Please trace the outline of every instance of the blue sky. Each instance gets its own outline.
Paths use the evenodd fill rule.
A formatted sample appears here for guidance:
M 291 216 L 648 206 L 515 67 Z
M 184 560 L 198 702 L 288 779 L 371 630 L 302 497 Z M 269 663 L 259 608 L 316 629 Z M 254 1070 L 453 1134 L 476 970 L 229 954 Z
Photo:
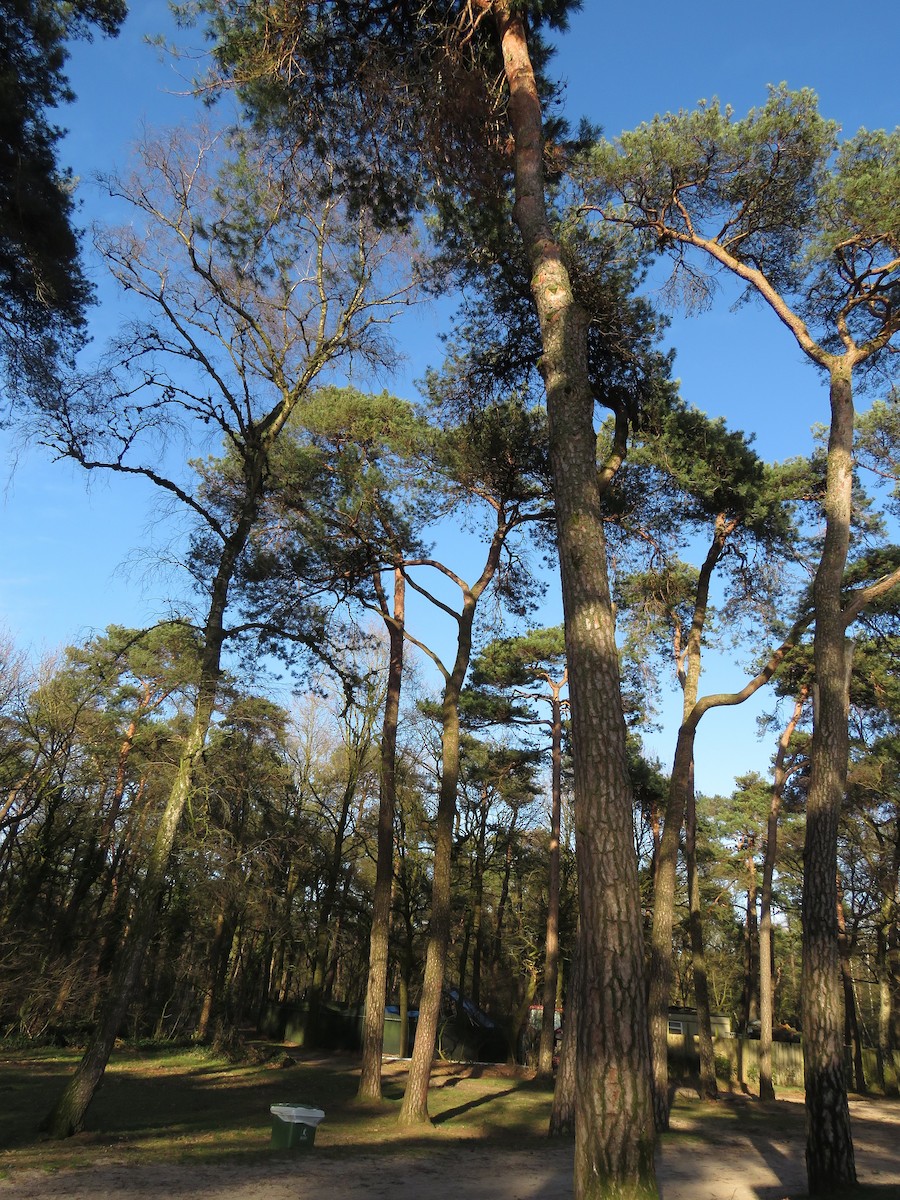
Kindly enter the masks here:
M 894 61 L 900 42 L 900 5 L 885 5 L 857 31 L 847 7 L 832 0 L 762 0 L 753 6 L 700 2 L 682 9 L 654 0 L 635 5 L 587 2 L 560 39 L 557 72 L 567 83 L 567 110 L 574 120 L 585 114 L 612 136 L 663 111 L 694 106 L 699 99 L 717 96 L 740 113 L 765 101 L 766 84 L 781 82 L 818 91 L 823 112 L 852 133 L 861 125 L 892 128 L 900 121 Z M 17 643 L 38 653 L 84 638 L 111 622 L 140 625 L 161 615 L 172 582 L 143 572 L 147 546 L 165 540 L 165 529 L 155 525 L 148 491 L 126 480 L 91 479 L 67 464 L 49 464 L 39 451 L 10 447 L 3 468 L 3 513 L 0 525 L 0 623 Z M 690 320 L 676 315 L 669 338 L 677 349 L 676 369 L 686 400 L 756 435 L 758 451 L 772 459 L 808 451 L 811 424 L 825 419 L 827 398 L 820 380 L 770 313 L 749 306 L 732 313 L 725 302 Z M 185 94 L 191 63 L 174 63 L 144 43 L 144 35 L 172 31 L 162 0 L 139 0 L 118 40 L 74 46 L 69 73 L 79 100 L 58 115 L 69 130 L 64 157 L 79 178 L 83 223 L 107 219 L 111 209 L 93 180 L 95 173 L 128 164 L 129 144 L 148 125 L 190 121 L 194 107 Z M 730 789 L 732 776 L 753 766 L 764 770 L 771 750 L 755 741 L 753 712 L 742 709 L 707 715 L 698 740 L 698 786 L 706 791 Z M 410 367 L 393 388 L 407 393 L 426 362 L 438 363 L 440 313 L 422 312 L 405 327 Z M 101 302 L 92 324 L 98 345 L 115 326 L 119 303 L 94 264 Z M 665 763 L 672 756 L 674 703 L 665 710 L 666 731 L 647 740 Z M 733 663 L 719 659 L 710 678 L 715 689 L 741 685 Z

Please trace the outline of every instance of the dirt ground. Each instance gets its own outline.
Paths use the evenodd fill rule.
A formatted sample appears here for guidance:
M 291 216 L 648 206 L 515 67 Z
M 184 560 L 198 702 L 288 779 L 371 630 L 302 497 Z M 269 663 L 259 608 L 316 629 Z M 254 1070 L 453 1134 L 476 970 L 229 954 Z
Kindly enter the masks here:
M 0 1200 L 47 1200 L 60 1197 L 99 1200 L 186 1200 L 190 1197 L 231 1200 L 561 1200 L 572 1195 L 572 1146 L 547 1142 L 528 1152 L 468 1144 L 415 1154 L 321 1155 L 317 1150 L 292 1158 L 279 1157 L 253 1166 L 203 1165 L 128 1166 L 115 1162 L 52 1174 L 30 1171 L 0 1182 Z M 803 1140 L 798 1121 L 753 1122 L 745 1131 L 737 1111 L 733 1122 L 693 1126 L 690 1116 L 679 1115 L 673 1133 L 665 1138 L 658 1155 L 662 1200 L 779 1200 L 805 1191 Z M 878 1186 L 887 1200 L 894 1185 L 900 1193 L 900 1107 L 895 1103 L 862 1098 L 851 1102 L 859 1182 Z

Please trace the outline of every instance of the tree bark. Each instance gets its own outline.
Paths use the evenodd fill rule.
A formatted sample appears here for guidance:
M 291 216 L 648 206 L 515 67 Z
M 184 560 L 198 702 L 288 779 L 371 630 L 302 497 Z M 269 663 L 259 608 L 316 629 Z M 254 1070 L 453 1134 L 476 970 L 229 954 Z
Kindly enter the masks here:
M 431 910 L 425 970 L 413 1051 L 399 1119 L 401 1125 L 415 1125 L 429 1122 L 427 1102 L 431 1070 L 437 1036 L 450 929 L 452 836 L 459 771 L 459 696 L 468 662 L 468 654 L 463 663 L 458 654 L 457 668 L 446 684 L 442 705 L 442 770 L 435 833 Z
M 841 591 L 849 544 L 852 478 L 853 406 L 850 370 L 843 363 L 832 367 L 830 392 L 831 414 L 825 497 L 826 530 L 823 551 L 813 584 L 816 619 L 814 642 L 815 690 L 810 783 L 808 797 L 802 902 L 803 934 L 802 1007 L 807 1125 L 806 1159 L 810 1194 L 819 1195 L 855 1184 L 856 1174 L 843 1060 L 841 995 L 837 933 L 837 833 L 848 768 L 849 654 L 841 605 Z
M 376 875 L 373 903 L 368 975 L 364 1014 L 361 1074 L 358 1095 L 362 1100 L 381 1101 L 381 1072 L 388 965 L 393 869 L 393 832 L 396 801 L 396 750 L 404 651 L 405 583 L 398 568 L 394 573 L 393 615 L 385 618 L 389 639 L 389 666 L 381 744 L 381 784 L 379 804 Z
M 632 797 L 625 747 L 625 733 L 597 473 L 592 394 L 587 373 L 587 319 L 575 300 L 559 246 L 547 219 L 542 164 L 543 146 L 541 108 L 522 18 L 509 0 L 496 0 L 494 7 L 509 90 L 509 114 L 515 157 L 515 217 L 532 268 L 531 286 L 542 335 L 541 369 L 546 389 L 550 450 L 562 584 L 573 740 L 576 843 L 583 966 L 577 1037 L 575 1199 L 657 1197 L 640 901 L 633 835 Z

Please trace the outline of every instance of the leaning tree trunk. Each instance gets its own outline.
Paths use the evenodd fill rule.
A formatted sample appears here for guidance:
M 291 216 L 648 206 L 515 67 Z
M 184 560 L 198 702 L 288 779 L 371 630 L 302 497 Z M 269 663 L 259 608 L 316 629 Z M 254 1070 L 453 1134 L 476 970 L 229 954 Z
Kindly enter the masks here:
M 393 873 L 393 831 L 396 800 L 396 750 L 404 651 L 404 578 L 398 568 L 394 574 L 393 617 L 385 617 L 389 638 L 389 666 L 381 745 L 381 783 L 378 824 L 376 876 L 373 903 L 368 974 L 362 1037 L 362 1060 L 358 1097 L 363 1100 L 380 1101 L 382 1096 L 381 1083 L 381 1065 L 383 1049 L 385 1004 L 386 1000 Z
M 496 527 L 481 576 L 474 585 L 465 588 L 462 610 L 459 615 L 456 654 L 452 671 L 446 672 L 441 712 L 442 722 L 442 745 L 441 776 L 435 831 L 430 924 L 425 967 L 413 1053 L 399 1119 L 401 1125 L 414 1125 L 429 1122 L 427 1099 L 438 1028 L 450 932 L 452 843 L 459 774 L 460 740 L 459 702 L 472 651 L 472 632 L 477 603 L 495 576 L 509 527 L 502 512 L 498 510 Z
M 516 219 L 531 267 L 531 286 L 542 335 L 541 369 L 546 389 L 550 450 L 563 597 L 573 739 L 576 844 L 583 965 L 577 1036 L 575 1199 L 657 1197 L 642 930 L 630 782 L 598 480 L 592 394 L 587 371 L 587 317 L 574 298 L 560 248 L 547 218 L 542 165 L 543 143 L 540 102 L 520 10 L 508 0 L 495 0 L 494 8 L 509 89 L 509 118 L 514 142 Z
M 228 591 L 240 556 L 254 524 L 262 481 L 262 458 L 247 464 L 246 493 L 239 519 L 224 544 L 211 591 L 210 606 L 205 624 L 199 683 L 192 721 L 166 805 L 159 821 L 144 877 L 138 886 L 134 913 L 124 943 L 117 953 L 97 1027 L 74 1074 L 44 1124 L 54 1138 L 68 1137 L 82 1129 L 85 1115 L 106 1068 L 115 1040 L 136 988 L 146 951 L 155 930 L 158 910 L 164 891 L 167 871 L 178 830 L 200 764 L 218 692 Z
M 837 842 L 839 817 L 846 784 L 849 748 L 848 726 L 850 659 L 841 604 L 841 591 L 849 544 L 852 482 L 853 407 L 850 370 L 843 364 L 833 367 L 830 392 L 831 414 L 825 497 L 826 528 L 823 551 L 814 582 L 815 625 L 814 648 L 815 684 L 810 784 L 808 795 L 802 902 L 803 952 L 801 1002 L 802 1008 L 807 1129 L 806 1156 L 809 1192 L 814 1196 L 854 1185 L 856 1176 L 843 1058 L 843 1025 L 837 929 Z
M 683 668 L 679 666 L 679 681 L 683 690 L 682 725 L 679 730 L 666 804 L 665 819 L 656 860 L 653 913 L 651 932 L 649 1010 L 654 1108 L 654 1116 L 657 1132 L 668 1129 L 671 1098 L 668 1070 L 668 1014 L 674 973 L 673 950 L 673 932 L 677 875 L 677 858 L 685 812 L 693 794 L 695 733 L 702 710 L 697 705 L 701 667 L 702 645 L 708 610 L 711 579 L 735 524 L 718 513 L 713 537 L 698 578 Z M 711 1087 L 715 1090 L 714 1072 Z
M 193 785 L 194 773 L 202 751 L 212 711 L 212 697 L 207 697 L 205 703 L 198 709 L 182 756 L 171 792 L 157 830 L 147 869 L 139 889 L 132 921 L 107 986 L 107 994 L 98 1025 L 74 1074 L 45 1123 L 51 1137 L 64 1138 L 79 1132 L 83 1126 L 85 1115 L 104 1073 L 118 1033 L 136 989 L 145 953 L 157 926 L 158 907 L 165 887 L 166 871 L 184 808 Z
M 459 769 L 459 695 L 465 672 L 464 668 L 446 683 L 442 707 L 442 770 L 435 833 L 431 911 L 425 969 L 414 1044 L 406 1087 L 399 1117 L 401 1125 L 423 1124 L 429 1120 L 427 1101 L 431 1070 L 437 1036 L 450 929 L 452 837 Z

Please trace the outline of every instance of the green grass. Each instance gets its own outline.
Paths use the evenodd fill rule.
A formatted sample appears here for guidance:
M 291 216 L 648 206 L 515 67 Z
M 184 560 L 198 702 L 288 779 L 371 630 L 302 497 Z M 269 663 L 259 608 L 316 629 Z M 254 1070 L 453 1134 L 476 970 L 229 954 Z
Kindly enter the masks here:
M 281 1067 L 282 1057 L 264 1063 L 234 1063 L 198 1050 L 118 1050 L 112 1059 L 87 1118 L 85 1131 L 63 1142 L 53 1141 L 35 1132 L 79 1060 L 77 1050 L 13 1051 L 0 1064 L 0 1173 L 16 1169 L 57 1170 L 102 1162 L 154 1163 L 190 1157 L 192 1161 L 250 1160 L 270 1154 L 271 1104 L 282 1103 L 316 1106 L 327 1112 L 316 1136 L 316 1153 L 344 1153 L 351 1148 L 415 1152 L 437 1142 L 491 1139 L 514 1144 L 545 1136 L 551 1098 L 549 1087 L 515 1077 L 437 1063 L 428 1105 L 434 1124 L 425 1130 L 401 1130 L 396 1121 L 405 1078 L 399 1065 L 387 1069 L 382 1105 L 362 1105 L 357 1102 L 358 1061 L 350 1057 L 300 1057 L 296 1065 Z

